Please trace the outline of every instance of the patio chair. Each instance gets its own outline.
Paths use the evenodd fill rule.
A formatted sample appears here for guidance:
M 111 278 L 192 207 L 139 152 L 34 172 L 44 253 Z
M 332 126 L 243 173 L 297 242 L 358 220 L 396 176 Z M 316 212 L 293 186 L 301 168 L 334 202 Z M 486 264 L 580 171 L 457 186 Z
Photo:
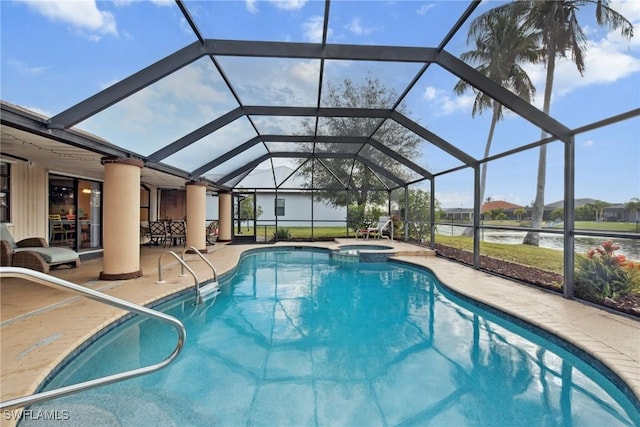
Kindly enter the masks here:
M 377 225 L 374 227 L 367 227 L 366 231 L 362 230 L 358 230 L 356 237 L 359 231 L 361 235 L 364 235 L 367 239 L 372 235 L 378 239 L 382 237 L 389 238 L 389 237 L 385 232 L 389 230 L 390 227 L 392 227 L 392 221 L 390 216 L 380 216 Z
M 47 273 L 52 269 L 63 265 L 67 265 L 74 268 L 80 265 L 79 254 L 69 248 L 55 247 L 49 247 L 45 239 L 40 237 L 30 238 L 25 239 L 15 242 L 4 223 L 0 223 L 0 266 L 10 266 L 27 268 Z
M 148 243 L 149 247 L 153 245 L 159 246 L 161 242 L 165 248 L 166 247 L 166 243 L 170 235 L 165 222 L 163 221 L 149 221 L 149 241 Z
M 186 221 L 171 221 L 169 224 L 169 228 L 170 240 L 173 245 L 177 245 L 182 244 L 183 248 L 186 244 Z

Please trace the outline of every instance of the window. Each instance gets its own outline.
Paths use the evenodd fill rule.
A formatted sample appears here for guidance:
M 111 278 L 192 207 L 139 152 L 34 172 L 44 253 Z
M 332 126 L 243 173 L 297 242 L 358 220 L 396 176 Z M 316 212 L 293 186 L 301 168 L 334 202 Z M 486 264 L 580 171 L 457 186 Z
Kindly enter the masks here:
M 150 189 L 143 184 L 140 189 L 140 221 L 149 221 L 150 203 Z
M 10 165 L 4 162 L 0 162 L 0 222 L 10 222 Z
M 285 214 L 285 200 L 283 199 L 275 199 L 275 216 L 284 216 Z

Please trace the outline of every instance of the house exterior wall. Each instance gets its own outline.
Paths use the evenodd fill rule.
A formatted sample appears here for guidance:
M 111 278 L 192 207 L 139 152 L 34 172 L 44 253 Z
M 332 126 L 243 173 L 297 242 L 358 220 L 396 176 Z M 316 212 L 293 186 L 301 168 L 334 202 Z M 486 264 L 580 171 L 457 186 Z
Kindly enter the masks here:
M 313 220 L 314 226 L 346 226 L 346 208 L 334 208 L 322 202 L 314 201 L 312 206 L 310 194 L 283 192 L 278 192 L 276 198 L 285 200 L 285 216 L 277 216 L 278 226 L 311 226 L 312 210 L 313 208 Z M 276 193 L 257 193 L 257 204 L 261 207 L 263 211 L 262 215 L 258 218 L 258 223 L 275 224 L 276 219 L 275 212 L 275 205 Z
M 288 192 L 279 192 L 276 197 L 285 199 L 285 216 L 278 216 L 278 226 L 311 226 L 311 199 L 309 194 L 305 194 Z M 314 201 L 313 208 L 314 226 L 346 226 L 346 208 L 336 208 L 329 206 L 322 202 Z M 256 193 L 257 205 L 262 208 L 262 213 L 258 218 L 258 223 L 265 225 L 275 225 L 276 218 L 275 213 L 275 206 L 276 192 Z M 210 192 L 207 196 L 206 208 L 207 210 L 206 217 L 207 221 L 219 220 L 218 203 L 218 197 L 214 194 Z

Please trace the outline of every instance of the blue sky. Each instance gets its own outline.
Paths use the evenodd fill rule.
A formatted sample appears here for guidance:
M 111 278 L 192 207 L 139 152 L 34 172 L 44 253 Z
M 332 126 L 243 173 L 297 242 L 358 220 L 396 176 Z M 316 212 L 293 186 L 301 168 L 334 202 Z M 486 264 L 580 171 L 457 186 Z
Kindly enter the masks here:
M 0 1 L 1 25 L 1 99 L 52 116 L 196 40 L 173 1 Z M 210 61 L 199 61 L 77 126 L 145 156 L 237 105 Z M 595 25 L 592 8 L 585 8 L 580 22 L 588 38 L 586 73 L 582 77 L 568 60 L 559 61 L 556 73 L 551 115 L 571 129 L 640 107 L 640 1 L 614 1 L 609 4 L 633 22 L 636 35 L 631 41 Z M 460 1 L 335 1 L 331 3 L 328 43 L 437 46 L 468 3 Z M 284 0 L 278 1 L 185 1 L 205 38 L 308 42 L 320 41 L 324 1 Z M 589 197 L 610 202 L 625 202 L 640 195 L 640 118 L 635 118 L 606 128 L 576 136 L 576 197 Z M 488 112 L 471 120 L 472 92 L 459 97 L 452 92 L 457 78 L 432 65 L 405 99 L 411 118 L 478 159 L 482 156 L 490 119 Z M 244 105 L 315 105 L 319 61 L 218 58 Z M 535 196 L 537 149 L 489 164 L 486 196 L 527 206 Z M 391 64 L 328 60 L 325 65 L 325 83 L 337 84 L 348 77 L 356 81 L 368 75 L 379 78 L 386 87 L 400 93 L 421 66 L 417 64 Z M 167 159 L 169 164 L 189 170 L 253 135 L 247 121 L 239 121 L 186 150 Z M 498 124 L 491 154 L 496 154 L 540 139 L 540 130 L 511 113 Z M 472 206 L 472 172 L 464 171 L 437 178 L 437 198 L 444 207 Z M 562 199 L 563 145 L 555 142 L 549 146 L 546 203 Z M 418 162 L 437 172 L 457 166 L 461 162 L 426 143 Z M 282 117 L 255 120 L 263 133 L 288 132 L 299 123 Z M 545 70 L 540 66 L 526 66 L 539 94 L 533 104 L 541 108 Z M 455 56 L 467 50 L 466 27 L 445 48 Z M 475 15 L 501 3 L 484 2 Z

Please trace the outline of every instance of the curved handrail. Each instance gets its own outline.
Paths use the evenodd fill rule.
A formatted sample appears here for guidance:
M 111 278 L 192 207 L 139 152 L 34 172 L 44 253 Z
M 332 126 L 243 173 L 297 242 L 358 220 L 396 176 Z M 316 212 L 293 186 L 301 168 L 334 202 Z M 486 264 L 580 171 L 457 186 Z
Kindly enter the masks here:
M 183 276 L 185 267 L 190 273 L 193 277 L 195 282 L 194 284 L 197 290 L 199 286 L 199 280 L 196 274 L 193 269 L 192 269 L 186 264 L 184 260 L 179 257 L 175 252 L 171 251 L 165 251 L 159 256 L 158 261 L 158 283 L 166 283 L 162 279 L 162 267 L 161 260 L 164 255 L 169 254 L 175 258 L 181 265 L 181 273 Z
M 165 314 L 76 284 L 68 281 L 33 270 L 17 267 L 0 267 L 0 277 L 10 277 L 26 279 L 47 286 L 58 289 L 67 290 L 85 297 L 134 313 L 148 316 L 169 324 L 175 328 L 178 334 L 178 342 L 172 353 L 164 360 L 158 363 L 135 369 L 51 390 L 0 402 L 0 410 L 13 409 L 64 396 L 85 390 L 154 372 L 165 367 L 175 359 L 182 349 L 186 338 L 186 331 L 182 323 L 174 317 Z
M 183 249 L 182 254 L 182 259 L 184 260 L 185 255 L 188 250 L 191 250 L 196 254 L 212 269 L 213 275 L 213 279 L 216 283 L 218 281 L 218 277 L 217 272 L 215 268 L 211 262 L 196 248 L 192 246 L 190 246 Z M 184 270 L 182 270 L 182 274 L 184 274 Z

